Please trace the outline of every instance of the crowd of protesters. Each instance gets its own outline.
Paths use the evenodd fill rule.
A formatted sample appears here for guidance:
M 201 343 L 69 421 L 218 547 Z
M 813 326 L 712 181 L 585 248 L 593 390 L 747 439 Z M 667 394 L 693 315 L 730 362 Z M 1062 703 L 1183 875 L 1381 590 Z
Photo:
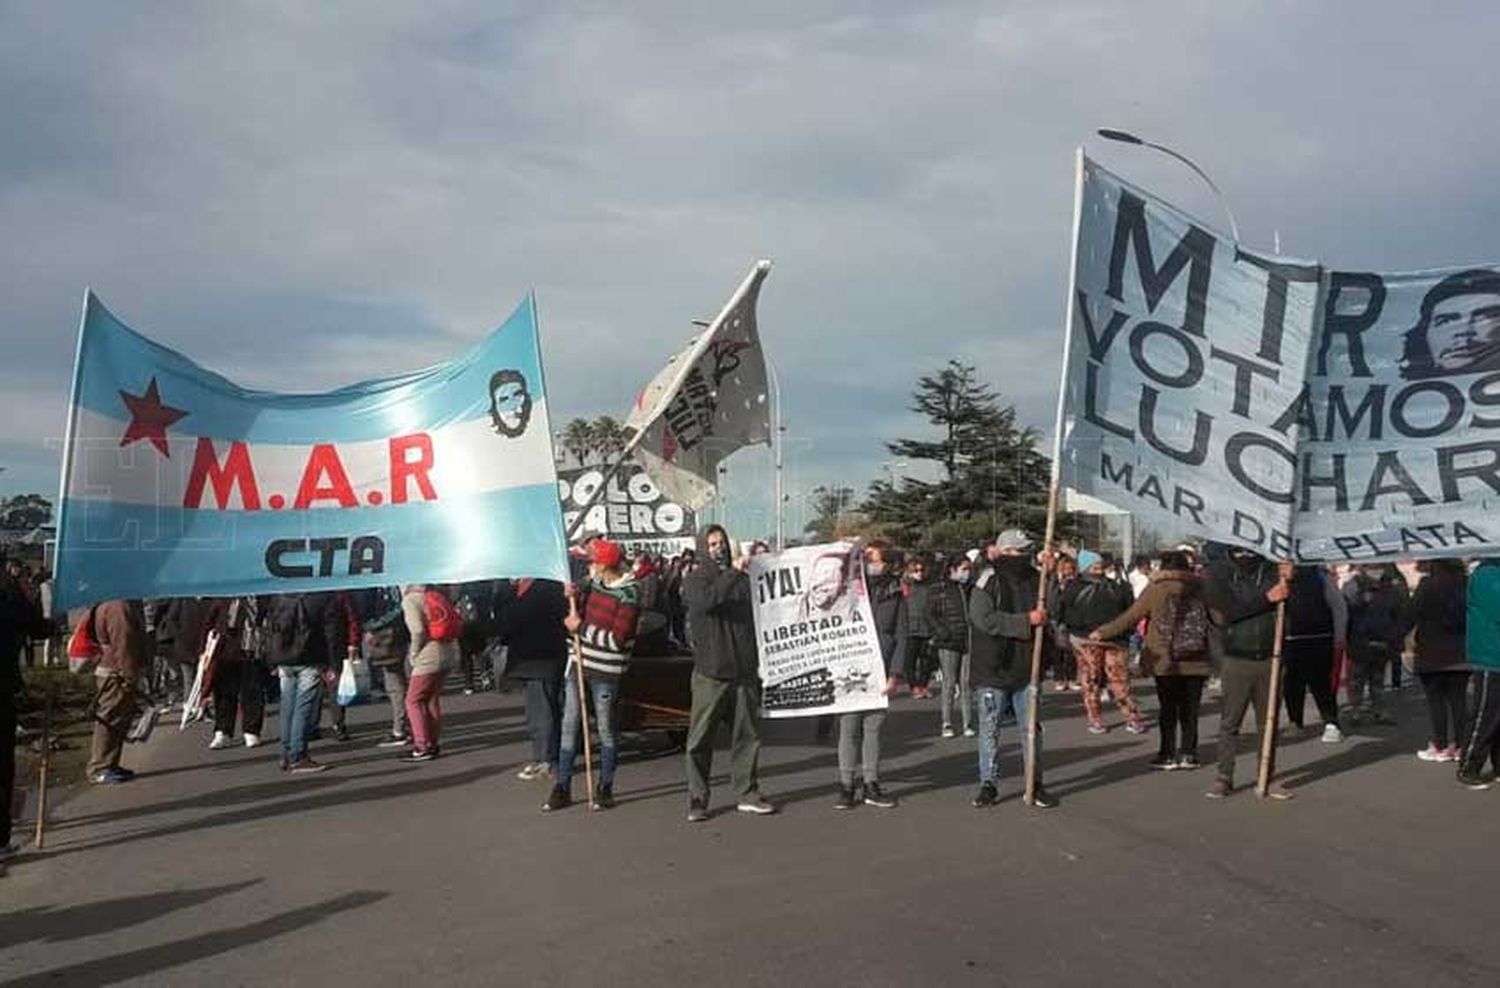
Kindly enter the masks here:
M 1011 724 L 1036 779 L 1028 802 L 1042 809 L 1055 805 L 1041 778 L 1041 732 L 1026 729 L 1037 697 L 1032 674 L 1034 646 L 1055 690 L 1079 692 L 1089 733 L 1108 733 L 1105 702 L 1112 699 L 1128 733 L 1157 733 L 1154 770 L 1199 769 L 1199 721 L 1206 692 L 1220 695 L 1216 771 L 1206 795 L 1219 799 L 1234 792 L 1242 722 L 1253 707 L 1258 725 L 1281 703 L 1294 730 L 1304 729 L 1308 693 L 1313 697 L 1322 742 L 1340 744 L 1350 726 L 1394 724 L 1386 694 L 1409 659 L 1427 699 L 1431 731 L 1421 761 L 1454 764 L 1460 785 L 1487 789 L 1500 756 L 1500 562 L 1426 561 L 1414 589 L 1394 565 L 1294 566 L 1210 542 L 1124 562 L 1094 551 L 1040 553 L 1030 537 L 1014 528 L 965 552 L 910 557 L 880 539 L 862 545 L 866 583 L 886 673 L 885 693 L 937 700 L 939 737 L 976 739 L 978 808 L 998 802 L 1002 725 Z M 710 526 L 691 549 L 674 558 L 627 558 L 620 544 L 595 538 L 575 561 L 574 581 L 522 580 L 210 600 L 106 601 L 79 615 L 98 650 L 89 781 L 112 786 L 134 777 L 120 762 L 129 729 L 147 706 L 184 701 L 201 658 L 211 658 L 212 749 L 261 745 L 267 704 L 278 705 L 281 770 L 298 775 L 325 769 L 308 754 L 328 708 L 335 738 L 349 740 L 343 706 L 324 703 L 345 660 L 363 660 L 390 706 L 390 730 L 377 742 L 415 763 L 442 756 L 442 693 L 452 673 L 466 694 L 507 680 L 521 686 L 531 748 L 519 778 L 550 783 L 544 811 L 570 807 L 586 719 L 597 738 L 593 809 L 615 806 L 621 688 L 634 655 L 691 652 L 691 708 L 684 740 L 689 822 L 708 819 L 714 738 L 722 725 L 729 729 L 732 799 L 745 814 L 774 813 L 759 787 L 761 688 L 747 563 L 765 544 L 741 547 L 722 526 Z M 66 622 L 51 613 L 48 574 L 9 564 L 0 578 L 0 738 L 14 736 L 22 655 L 32 664 L 39 644 L 45 664 L 58 653 Z M 835 808 L 894 808 L 898 800 L 880 783 L 884 709 L 838 715 Z M 1130 688 L 1135 676 L 1152 679 L 1158 703 L 1155 724 L 1148 722 Z M 1284 615 L 1282 695 L 1269 695 L 1279 613 Z M 0 768 L 6 808 L 14 780 L 14 748 L 6 742 Z M 1291 799 L 1292 792 L 1273 783 L 1268 795 Z

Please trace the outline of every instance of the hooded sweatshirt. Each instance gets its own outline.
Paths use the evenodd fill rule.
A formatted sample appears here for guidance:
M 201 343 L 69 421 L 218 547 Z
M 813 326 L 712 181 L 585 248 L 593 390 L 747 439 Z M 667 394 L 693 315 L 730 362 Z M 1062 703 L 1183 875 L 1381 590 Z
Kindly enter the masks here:
M 758 657 L 754 626 L 751 587 L 748 574 L 732 565 L 724 565 L 708 552 L 706 534 L 698 537 L 698 566 L 682 579 L 682 594 L 692 630 L 695 673 L 714 679 L 736 681 L 754 681 L 758 676 Z

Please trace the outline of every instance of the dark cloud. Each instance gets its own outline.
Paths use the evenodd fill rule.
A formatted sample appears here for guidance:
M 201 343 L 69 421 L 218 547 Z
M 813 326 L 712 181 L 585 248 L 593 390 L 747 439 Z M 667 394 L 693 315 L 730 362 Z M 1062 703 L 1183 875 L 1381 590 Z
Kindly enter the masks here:
M 1030 423 L 1051 425 L 1067 256 L 1072 147 L 1103 124 L 1134 129 L 1194 154 L 1233 200 L 1248 240 L 1347 266 L 1397 269 L 1494 258 L 1496 134 L 1485 125 L 1497 87 L 1490 46 L 1500 15 L 1491 4 L 1104 3 L 757 4 L 753 10 L 558 3 L 498 13 L 495 4 L 449 0 L 418 5 L 264 3 L 64 5 L 35 1 L 0 6 L 0 322 L 9 351 L 0 372 L 5 488 L 55 484 L 55 456 L 41 445 L 60 428 L 80 292 L 90 283 L 124 320 L 247 383 L 295 389 L 401 370 L 452 354 L 505 316 L 528 288 L 538 289 L 553 398 L 560 414 L 623 413 L 636 390 L 762 254 L 778 262 L 763 297 L 763 333 L 783 372 L 789 425 L 801 442 L 795 486 L 880 475 L 885 437 L 914 427 L 905 396 L 917 374 L 956 355 L 974 360 Z M 1216 204 L 1174 163 L 1106 144 L 1093 149 L 1110 166 L 1217 223 Z

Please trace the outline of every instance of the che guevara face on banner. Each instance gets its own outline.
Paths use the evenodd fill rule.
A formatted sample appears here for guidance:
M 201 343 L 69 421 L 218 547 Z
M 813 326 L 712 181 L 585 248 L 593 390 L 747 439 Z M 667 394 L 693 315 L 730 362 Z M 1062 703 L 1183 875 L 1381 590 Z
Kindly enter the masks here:
M 533 410 L 533 400 L 524 376 L 514 369 L 502 369 L 493 374 L 489 382 L 491 420 L 494 432 L 509 438 L 517 438 L 526 432 Z
M 1431 288 L 1423 299 L 1417 324 L 1405 334 L 1401 367 L 1402 378 L 1409 380 L 1431 378 L 1500 370 L 1500 272 L 1476 269 L 1450 275 Z

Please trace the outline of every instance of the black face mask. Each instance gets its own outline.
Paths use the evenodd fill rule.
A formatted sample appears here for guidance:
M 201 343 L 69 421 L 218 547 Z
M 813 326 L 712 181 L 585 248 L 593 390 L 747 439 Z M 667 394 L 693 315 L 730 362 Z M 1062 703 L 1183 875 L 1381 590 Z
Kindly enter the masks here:
M 712 553 L 713 560 L 721 566 L 727 567 L 731 564 L 732 558 L 731 550 L 727 545 Z

